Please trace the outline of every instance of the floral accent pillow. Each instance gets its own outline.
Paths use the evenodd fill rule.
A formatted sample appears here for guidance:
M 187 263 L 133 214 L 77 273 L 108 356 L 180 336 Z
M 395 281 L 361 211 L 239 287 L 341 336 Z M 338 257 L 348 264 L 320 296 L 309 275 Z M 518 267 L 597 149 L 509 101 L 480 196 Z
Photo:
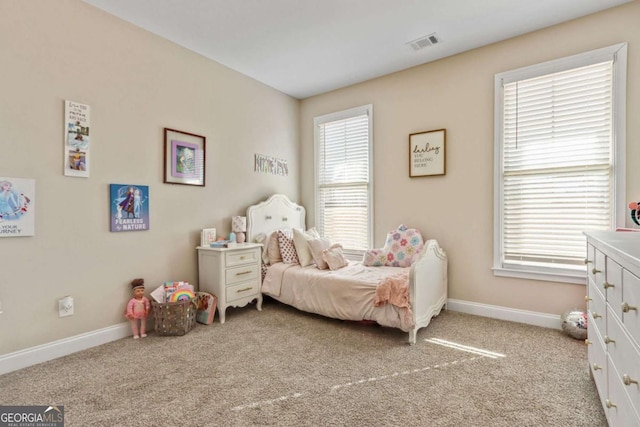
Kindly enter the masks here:
M 277 239 L 279 248 L 282 258 L 282 262 L 288 264 L 299 264 L 299 262 L 293 240 L 292 234 L 290 230 L 277 230 Z
M 365 252 L 363 259 L 363 265 L 368 266 L 382 266 L 409 267 L 424 247 L 424 241 L 419 230 L 415 229 L 409 229 L 404 225 L 400 225 L 397 229 L 388 233 L 383 249 L 375 249 Z
M 324 261 L 329 265 L 330 270 L 336 270 L 344 267 L 348 265 L 348 260 L 344 257 L 342 248 L 343 249 L 341 244 L 333 244 L 330 248 L 323 251 L 323 257 Z

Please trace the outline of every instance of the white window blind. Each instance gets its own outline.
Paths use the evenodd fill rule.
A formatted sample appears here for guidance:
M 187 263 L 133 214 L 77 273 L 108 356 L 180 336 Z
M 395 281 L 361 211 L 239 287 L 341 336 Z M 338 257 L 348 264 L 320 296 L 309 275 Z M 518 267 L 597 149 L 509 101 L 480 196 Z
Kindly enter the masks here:
M 583 234 L 584 230 L 610 230 L 616 225 L 615 193 L 616 173 L 614 106 L 614 54 L 606 60 L 527 78 L 514 78 L 507 82 L 502 81 L 502 122 L 500 132 L 500 171 L 499 244 L 497 267 L 561 274 L 580 274 L 584 269 L 586 240 Z
M 371 151 L 370 106 L 316 118 L 316 161 L 317 165 L 316 186 L 316 226 L 321 234 L 334 242 L 342 244 L 345 252 L 353 254 L 361 253 L 371 246 Z

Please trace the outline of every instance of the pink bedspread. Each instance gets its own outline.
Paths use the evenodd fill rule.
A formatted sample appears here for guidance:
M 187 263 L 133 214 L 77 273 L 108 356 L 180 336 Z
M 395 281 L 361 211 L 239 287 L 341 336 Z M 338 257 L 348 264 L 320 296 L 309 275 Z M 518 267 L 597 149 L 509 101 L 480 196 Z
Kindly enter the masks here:
M 297 265 L 278 263 L 269 267 L 262 286 L 262 292 L 284 303 L 305 311 L 343 320 L 373 320 L 383 326 L 398 328 L 406 332 L 413 328 L 413 316 L 410 310 L 407 286 L 405 301 L 399 296 L 400 286 L 389 281 L 387 292 L 383 289 L 383 293 L 388 294 L 387 303 L 383 302 L 384 296 L 378 298 L 378 306 L 376 306 L 377 292 L 379 285 L 389 278 L 400 276 L 408 277 L 409 268 L 391 267 L 364 267 L 361 262 L 350 262 L 348 266 L 338 270 L 318 270 L 315 266 L 301 267 Z

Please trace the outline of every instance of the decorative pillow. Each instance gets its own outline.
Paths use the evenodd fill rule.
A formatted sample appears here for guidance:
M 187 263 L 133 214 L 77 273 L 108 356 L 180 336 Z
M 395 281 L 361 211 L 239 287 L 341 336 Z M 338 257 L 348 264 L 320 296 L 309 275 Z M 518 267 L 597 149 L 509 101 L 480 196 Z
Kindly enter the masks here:
M 385 245 L 382 249 L 375 249 L 367 251 L 363 258 L 363 264 L 367 266 L 382 266 L 380 265 L 399 267 L 409 267 L 415 258 L 423 248 L 424 242 L 419 230 L 415 229 L 409 229 L 404 225 L 400 225 L 397 229 L 388 233 L 386 238 Z
M 308 243 L 309 240 L 320 237 L 316 229 L 312 228 L 308 229 L 306 232 L 302 230 L 294 228 L 293 231 L 293 241 L 299 263 L 302 267 L 310 265 L 314 262 Z
M 348 261 L 346 259 L 343 254 L 343 249 L 341 244 L 333 244 L 330 248 L 323 251 L 323 259 L 328 265 L 331 270 L 336 270 L 344 267 L 348 265 Z
M 279 249 L 282 257 L 282 262 L 288 264 L 298 264 L 299 262 L 293 241 L 293 238 L 290 230 L 277 230 L 277 237 Z
M 329 239 L 323 238 L 319 238 L 313 239 L 307 241 L 308 245 L 314 261 L 318 269 L 325 270 L 329 268 L 328 264 L 324 261 L 323 256 L 323 251 L 331 247 L 331 243 Z
M 278 262 L 282 262 L 282 257 L 280 252 L 278 239 L 278 235 L 277 231 L 273 231 L 269 236 L 266 243 L 267 249 L 267 256 L 269 260 L 268 264 L 272 265 Z
M 381 266 L 385 265 L 386 261 L 387 261 L 386 254 L 383 249 L 372 249 L 365 252 L 363 260 L 363 265 L 368 266 Z

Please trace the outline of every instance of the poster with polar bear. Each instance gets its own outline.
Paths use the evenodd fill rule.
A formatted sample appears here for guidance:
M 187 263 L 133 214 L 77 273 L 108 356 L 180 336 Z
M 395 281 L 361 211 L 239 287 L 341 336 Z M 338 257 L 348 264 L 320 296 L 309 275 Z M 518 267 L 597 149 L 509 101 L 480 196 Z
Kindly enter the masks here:
M 9 237 L 32 236 L 35 234 L 35 180 L 31 179 L 4 177 L 0 177 L 0 237 Z

